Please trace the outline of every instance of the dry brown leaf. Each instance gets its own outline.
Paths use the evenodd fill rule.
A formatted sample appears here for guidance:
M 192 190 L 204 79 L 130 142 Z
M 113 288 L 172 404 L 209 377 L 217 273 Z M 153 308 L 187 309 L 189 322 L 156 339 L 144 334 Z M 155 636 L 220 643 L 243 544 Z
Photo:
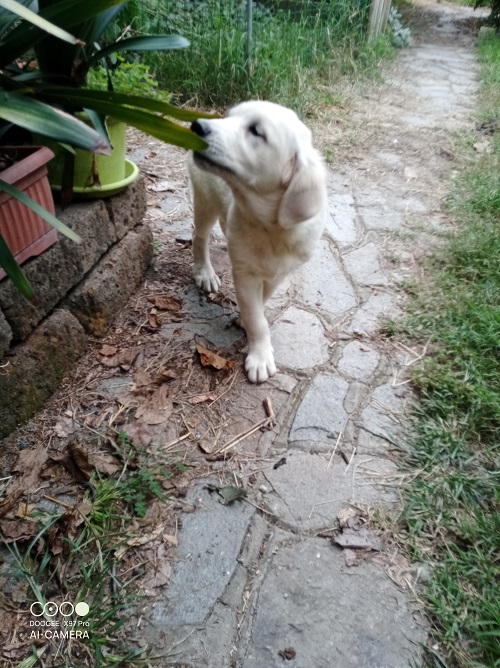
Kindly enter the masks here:
M 143 534 L 131 537 L 122 545 L 116 550 L 115 555 L 115 559 L 119 560 L 125 553 L 129 548 L 134 547 L 145 545 L 150 542 L 158 538 L 163 532 L 165 528 L 164 525 L 161 525 L 152 532 L 148 534 Z
M 148 189 L 157 192 L 175 192 L 176 188 L 175 184 L 170 181 L 165 180 L 161 180 L 148 186 Z
M 150 430 L 147 424 L 140 419 L 136 419 L 134 423 L 123 424 L 122 429 L 128 436 L 133 443 L 140 446 L 145 447 L 149 446 L 153 439 L 153 435 Z
M 22 450 L 18 455 L 17 459 L 12 469 L 14 473 L 20 473 L 20 476 L 13 478 L 9 484 L 5 497 L 0 504 L 0 517 L 4 515 L 14 507 L 25 491 L 35 489 L 39 486 L 40 472 L 47 458 L 47 453 L 44 446 L 40 446 L 35 450 L 28 449 Z
M 182 305 L 182 301 L 174 296 L 166 295 L 155 295 L 147 298 L 153 305 L 160 310 L 164 310 L 173 312 L 177 312 L 181 309 Z
M 211 366 L 219 370 L 226 368 L 234 368 L 237 362 L 228 360 L 217 354 L 207 349 L 203 346 L 197 343 L 196 348 L 200 356 L 200 361 L 203 366 Z
M 160 372 L 156 374 L 155 374 L 154 378 L 155 382 L 159 383 L 165 381 L 173 380 L 177 378 L 177 375 L 175 371 L 170 369 L 166 369 L 166 370 Z
M 168 386 L 162 385 L 149 397 L 141 402 L 135 414 L 136 419 L 142 418 L 143 422 L 150 425 L 162 424 L 169 419 L 173 411 L 173 404 Z
M 5 519 L 0 522 L 0 528 L 4 538 L 7 543 L 13 542 L 19 540 L 25 540 L 35 537 L 38 531 L 36 523 L 30 520 L 14 519 Z
M 134 372 L 133 377 L 135 388 L 132 389 L 144 388 L 148 386 L 154 384 L 153 378 L 145 369 L 141 367 Z
M 30 517 L 31 514 L 34 508 L 36 507 L 35 504 L 30 504 L 23 502 L 21 504 L 20 502 L 18 509 L 16 513 L 16 517 L 21 518 L 25 518 Z
M 76 421 L 69 417 L 62 417 L 57 423 L 54 428 L 56 435 L 61 438 L 65 438 L 78 430 L 80 426 Z
M 341 528 L 348 527 L 352 528 L 353 527 L 358 516 L 358 511 L 351 506 L 349 506 L 341 509 L 337 514 L 337 518 L 339 522 Z
M 195 405 L 209 401 L 214 401 L 218 398 L 215 394 L 211 393 L 207 394 L 203 394 L 192 397 L 189 401 L 190 405 Z
M 113 455 L 106 453 L 99 453 L 91 455 L 89 458 L 92 465 L 98 471 L 106 475 L 112 475 L 118 472 L 122 468 L 119 463 Z
M 104 356 L 115 356 L 118 351 L 118 349 L 114 346 L 106 344 L 104 344 L 99 351 L 100 354 Z
M 139 349 L 135 348 L 128 349 L 125 349 L 118 352 L 114 355 L 105 357 L 100 361 L 102 365 L 108 368 L 113 368 L 120 367 L 124 370 L 129 370 L 137 357 L 139 353 Z
M 155 329 L 159 328 L 161 325 L 161 323 L 156 312 L 152 311 L 148 314 L 148 322 L 150 326 L 151 327 Z

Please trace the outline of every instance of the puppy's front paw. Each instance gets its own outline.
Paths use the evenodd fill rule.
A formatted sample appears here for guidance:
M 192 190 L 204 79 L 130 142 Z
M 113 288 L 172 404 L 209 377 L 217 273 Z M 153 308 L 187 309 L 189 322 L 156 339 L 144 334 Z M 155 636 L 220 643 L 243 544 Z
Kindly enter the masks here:
M 266 381 L 270 377 L 276 374 L 277 370 L 275 364 L 272 349 L 268 351 L 254 352 L 249 352 L 245 361 L 245 369 L 246 369 L 249 381 L 253 383 L 261 383 Z
M 211 265 L 204 265 L 199 267 L 194 267 L 194 277 L 197 287 L 208 293 L 217 293 L 221 285 L 221 282 Z

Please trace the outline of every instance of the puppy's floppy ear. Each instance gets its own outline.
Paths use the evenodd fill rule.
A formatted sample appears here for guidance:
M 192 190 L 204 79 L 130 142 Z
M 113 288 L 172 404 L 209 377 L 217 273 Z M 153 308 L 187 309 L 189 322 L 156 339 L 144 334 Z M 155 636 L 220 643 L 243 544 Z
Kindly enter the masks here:
M 296 155 L 290 164 L 284 177 L 284 183 L 289 182 L 281 201 L 278 212 L 278 222 L 282 227 L 287 228 L 311 218 L 317 214 L 324 205 L 325 193 L 325 175 L 324 168 L 317 153 L 312 160 L 304 162 Z

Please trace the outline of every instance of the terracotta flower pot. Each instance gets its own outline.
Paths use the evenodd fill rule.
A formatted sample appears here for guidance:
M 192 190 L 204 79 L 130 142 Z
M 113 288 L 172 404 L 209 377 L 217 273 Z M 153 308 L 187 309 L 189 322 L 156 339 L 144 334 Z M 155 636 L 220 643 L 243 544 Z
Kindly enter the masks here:
M 0 233 L 19 264 L 32 257 L 41 253 L 57 241 L 57 232 L 37 214 L 29 208 L 6 193 L 0 192 Z M 53 214 L 55 213 L 53 197 L 48 181 L 46 164 L 54 155 L 52 151 L 46 147 L 25 146 L 21 147 L 0 147 L 0 156 L 15 161 L 12 165 L 0 172 L 0 179 L 21 190 Z M 0 280 L 5 277 L 5 273 L 0 268 Z

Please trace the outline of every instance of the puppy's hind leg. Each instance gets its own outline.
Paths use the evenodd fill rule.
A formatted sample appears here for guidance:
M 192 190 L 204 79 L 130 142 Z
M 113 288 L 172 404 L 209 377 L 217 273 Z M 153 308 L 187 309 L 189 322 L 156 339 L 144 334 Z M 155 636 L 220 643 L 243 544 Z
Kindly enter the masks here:
M 209 293 L 218 291 L 220 287 L 221 283 L 211 264 L 209 246 L 211 231 L 220 215 L 220 208 L 213 203 L 201 193 L 197 192 L 195 188 L 194 197 L 194 231 L 192 243 L 193 253 L 193 274 L 197 287 Z

